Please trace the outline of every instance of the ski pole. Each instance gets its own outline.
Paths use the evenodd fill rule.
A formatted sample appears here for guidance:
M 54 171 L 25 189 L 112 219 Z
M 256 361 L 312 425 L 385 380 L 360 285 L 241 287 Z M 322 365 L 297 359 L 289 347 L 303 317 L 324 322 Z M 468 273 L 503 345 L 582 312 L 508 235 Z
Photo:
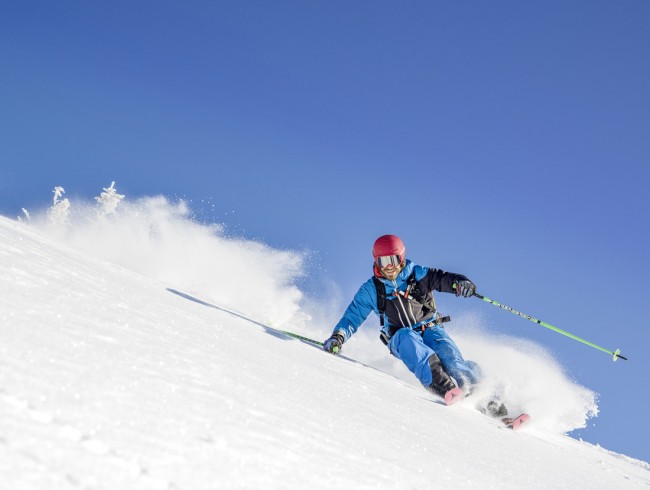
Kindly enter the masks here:
M 501 304 L 500 303 L 477 293 L 474 293 L 473 295 L 489 303 L 499 307 L 549 329 L 583 343 L 613 356 L 614 363 L 619 358 L 624 360 L 628 359 L 620 354 L 620 348 L 613 352 L 586 340 L 572 334 L 524 313 L 518 311 L 508 306 Z
M 315 345 L 323 346 L 323 342 L 322 342 L 309 338 L 296 334 L 295 333 L 283 330 L 279 330 L 283 333 L 294 338 L 305 341 L 311 343 Z
M 287 335 L 300 340 L 316 345 L 323 347 L 324 343 L 316 340 L 299 335 L 289 331 L 281 330 L 281 332 Z M 334 347 L 333 351 L 331 351 L 335 354 L 338 354 L 340 350 L 338 347 Z

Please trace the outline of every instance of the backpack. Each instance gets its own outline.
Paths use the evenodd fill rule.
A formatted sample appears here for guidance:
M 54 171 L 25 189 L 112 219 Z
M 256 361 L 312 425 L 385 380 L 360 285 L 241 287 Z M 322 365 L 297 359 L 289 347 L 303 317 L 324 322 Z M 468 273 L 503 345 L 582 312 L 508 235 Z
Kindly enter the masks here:
M 425 303 L 425 294 L 419 288 L 415 276 L 414 270 L 407 279 L 407 288 L 405 292 L 397 292 L 407 299 L 410 295 L 416 301 L 424 306 L 424 308 L 435 314 L 431 323 L 440 324 L 448 322 L 451 320 L 450 316 L 443 316 L 437 312 L 434 298 L 433 297 L 429 303 Z M 373 275 L 373 279 L 377 293 L 377 307 L 379 312 L 380 322 L 382 329 L 380 336 L 383 343 L 387 345 L 389 338 L 383 330 L 385 324 L 386 290 L 385 284 L 377 277 Z

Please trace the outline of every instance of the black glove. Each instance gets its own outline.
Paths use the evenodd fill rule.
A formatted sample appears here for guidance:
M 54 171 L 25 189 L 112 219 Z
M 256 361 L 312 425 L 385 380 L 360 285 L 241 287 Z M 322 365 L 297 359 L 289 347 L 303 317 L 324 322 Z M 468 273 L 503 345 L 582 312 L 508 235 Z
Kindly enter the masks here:
M 456 296 L 471 297 L 475 293 L 476 287 L 474 283 L 468 279 L 463 280 L 455 282 Z
M 323 343 L 323 349 L 331 353 L 336 354 L 340 352 L 343 344 L 345 340 L 343 336 L 339 333 L 335 333 Z

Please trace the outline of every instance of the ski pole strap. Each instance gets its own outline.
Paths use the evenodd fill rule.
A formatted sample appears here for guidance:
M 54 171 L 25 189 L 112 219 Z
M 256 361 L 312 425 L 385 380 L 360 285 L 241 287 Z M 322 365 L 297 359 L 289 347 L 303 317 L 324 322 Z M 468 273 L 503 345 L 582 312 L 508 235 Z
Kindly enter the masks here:
M 479 298 L 487 302 L 535 323 L 561 334 L 604 352 L 613 356 L 613 362 L 618 359 L 629 360 L 620 354 L 620 348 L 613 352 L 598 345 L 581 338 L 547 323 L 526 314 L 518 311 L 508 306 L 502 304 L 496 301 L 474 292 L 474 296 Z

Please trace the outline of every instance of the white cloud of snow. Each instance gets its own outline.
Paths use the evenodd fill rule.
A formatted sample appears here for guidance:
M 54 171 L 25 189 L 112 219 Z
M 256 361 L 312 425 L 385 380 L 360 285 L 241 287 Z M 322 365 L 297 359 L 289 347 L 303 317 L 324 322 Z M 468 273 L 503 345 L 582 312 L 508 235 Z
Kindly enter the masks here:
M 222 227 L 197 223 L 191 219 L 191 211 L 184 201 L 173 203 L 161 196 L 129 200 L 120 195 L 113 182 L 95 201 L 67 203 L 65 221 L 45 220 L 60 203 L 56 196 L 53 208 L 35 215 L 30 222 L 33 226 L 91 254 L 166 283 L 172 288 L 264 323 L 320 340 L 327 338 L 348 300 L 339 297 L 336 287 L 328 284 L 329 292 L 325 297 L 309 298 L 295 284 L 306 273 L 308 258 L 304 253 L 274 249 L 258 242 L 226 236 Z M 557 433 L 566 433 L 586 426 L 587 420 L 598 413 L 595 393 L 571 380 L 549 353 L 536 344 L 520 339 L 487 334 L 479 318 L 462 314 L 446 327 L 459 345 L 465 357 L 480 363 L 486 374 L 486 381 L 473 396 L 477 402 L 495 392 L 504 393 L 513 410 L 522 410 L 541 415 L 536 422 L 546 430 Z M 343 354 L 380 369 L 411 385 L 419 386 L 417 381 L 401 362 L 390 355 L 378 338 L 377 319 L 372 313 L 367 322 L 345 346 Z

